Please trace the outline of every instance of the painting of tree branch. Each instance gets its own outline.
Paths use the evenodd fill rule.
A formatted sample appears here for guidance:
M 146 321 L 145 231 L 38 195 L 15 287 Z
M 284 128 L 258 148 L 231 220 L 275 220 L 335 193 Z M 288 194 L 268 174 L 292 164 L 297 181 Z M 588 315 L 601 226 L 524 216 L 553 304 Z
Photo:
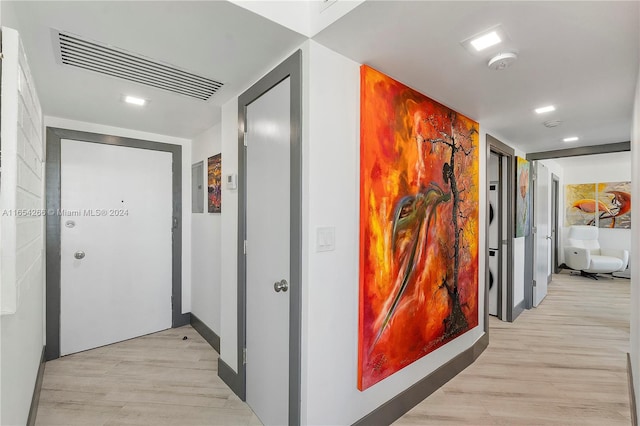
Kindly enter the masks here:
M 478 325 L 478 204 L 479 198 L 478 123 L 430 99 L 416 91 L 367 66 L 361 66 L 360 267 L 359 345 L 358 388 L 364 390 Z

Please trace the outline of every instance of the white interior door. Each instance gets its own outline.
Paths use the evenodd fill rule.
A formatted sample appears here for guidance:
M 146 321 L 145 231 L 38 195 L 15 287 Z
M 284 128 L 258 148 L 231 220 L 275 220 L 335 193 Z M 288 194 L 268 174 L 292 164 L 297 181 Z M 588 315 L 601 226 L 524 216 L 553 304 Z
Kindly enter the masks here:
M 535 206 L 535 242 L 536 246 L 535 253 L 535 280 L 536 284 L 533 288 L 533 304 L 536 308 L 547 295 L 547 283 L 549 270 L 551 238 L 550 233 L 549 197 L 550 191 L 550 180 L 548 168 L 538 161 L 536 165 Z
M 289 291 L 275 291 L 274 284 L 289 280 L 290 262 L 290 80 L 286 79 L 263 95 L 247 107 L 247 198 L 246 309 L 246 343 L 247 353 L 246 376 L 246 401 L 265 425 L 288 425 L 289 370 Z
M 170 153 L 70 140 L 61 140 L 61 278 L 60 353 L 64 355 L 97 347 L 166 329 L 171 327 L 171 295 L 172 159 Z

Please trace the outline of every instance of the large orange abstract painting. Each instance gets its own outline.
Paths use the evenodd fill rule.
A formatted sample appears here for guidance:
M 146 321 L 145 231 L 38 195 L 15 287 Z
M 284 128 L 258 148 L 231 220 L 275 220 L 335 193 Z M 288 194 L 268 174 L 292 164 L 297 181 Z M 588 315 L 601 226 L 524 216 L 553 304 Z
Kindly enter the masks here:
M 368 66 L 361 66 L 360 291 L 358 389 L 364 390 L 478 325 L 478 204 L 479 198 L 478 123 L 434 101 Z

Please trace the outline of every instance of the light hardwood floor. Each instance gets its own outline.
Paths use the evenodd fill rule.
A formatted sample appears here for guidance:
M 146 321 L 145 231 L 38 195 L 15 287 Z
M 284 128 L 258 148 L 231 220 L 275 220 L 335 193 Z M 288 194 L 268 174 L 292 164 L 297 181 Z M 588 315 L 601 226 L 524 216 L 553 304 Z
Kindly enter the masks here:
M 620 279 L 596 281 L 562 274 L 554 277 L 547 297 L 540 307 L 523 313 L 513 325 L 492 318 L 490 325 L 490 346 L 475 363 L 396 422 L 397 426 L 414 425 L 630 425 L 630 415 L 626 367 L 626 354 L 629 344 L 629 280 Z M 187 326 L 69 356 L 47 363 L 36 425 L 261 425 L 247 405 L 240 401 L 217 376 L 217 355 L 192 328 Z
M 491 317 L 489 346 L 476 362 L 396 422 L 396 426 L 423 425 L 588 425 L 600 426 L 630 425 L 630 414 L 625 352 L 629 350 L 630 281 L 626 279 L 604 279 L 596 281 L 563 273 L 555 276 L 549 287 L 548 295 L 539 307 L 525 312 L 513 323 L 505 323 Z
M 86 426 L 113 425 L 262 425 L 249 407 L 233 394 L 217 375 L 217 354 L 191 326 L 185 326 L 68 356 L 47 363 L 36 421 L 36 425 L 81 425 Z

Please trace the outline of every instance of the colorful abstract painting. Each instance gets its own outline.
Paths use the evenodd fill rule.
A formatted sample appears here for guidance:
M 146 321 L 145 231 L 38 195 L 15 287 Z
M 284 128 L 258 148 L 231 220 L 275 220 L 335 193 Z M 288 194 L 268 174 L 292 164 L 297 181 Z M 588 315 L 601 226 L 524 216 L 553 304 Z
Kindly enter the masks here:
M 598 226 L 601 228 L 614 228 L 631 229 L 631 182 L 612 182 L 610 183 L 597 183 L 597 194 L 598 204 L 605 205 L 605 210 L 598 212 Z
M 579 225 L 593 225 L 595 222 L 596 214 L 599 208 L 596 198 L 596 184 L 592 183 L 586 184 L 569 184 L 565 186 L 566 226 Z M 603 205 L 599 207 L 601 211 L 605 206 Z
M 478 325 L 478 176 L 479 172 L 477 123 L 369 67 L 361 66 L 360 276 L 358 389 L 364 390 Z
M 208 213 L 221 213 L 221 154 L 216 155 L 208 158 Z
M 529 235 L 531 226 L 529 173 L 530 175 L 530 162 L 521 157 L 516 157 L 516 228 L 516 237 L 524 237 Z

